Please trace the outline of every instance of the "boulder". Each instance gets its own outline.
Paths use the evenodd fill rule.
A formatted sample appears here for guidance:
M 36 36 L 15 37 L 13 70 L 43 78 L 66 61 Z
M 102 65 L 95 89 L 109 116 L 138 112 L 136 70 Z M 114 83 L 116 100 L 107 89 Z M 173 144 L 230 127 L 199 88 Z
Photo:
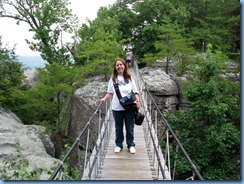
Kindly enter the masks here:
M 163 112 L 175 113 L 177 109 L 177 107 L 179 103 L 178 94 L 179 96 L 179 90 L 177 85 L 174 80 L 161 69 L 149 68 L 144 68 L 140 70 L 141 75 L 145 83 L 147 88 L 151 93 L 155 101 L 159 107 Z
M 35 125 L 23 125 L 20 120 L 16 115 L 9 111 L 3 110 L 5 109 L 0 108 L 0 166 L 2 169 L 4 165 L 3 160 L 11 160 L 12 155 L 20 154 L 24 158 L 28 160 L 29 164 L 29 168 L 25 168 L 28 170 L 33 170 L 37 171 L 39 179 L 43 180 L 47 180 L 50 176 L 48 175 L 46 171 L 43 171 L 44 168 L 53 171 L 56 167 L 59 161 L 48 154 L 41 138 L 41 137 L 48 142 L 47 146 L 52 155 L 53 153 L 53 146 L 48 135 L 45 132 L 43 127 Z M 20 151 L 19 153 L 15 150 L 19 149 Z
M 34 88 L 37 82 L 38 72 L 36 69 L 29 69 L 24 71 L 25 78 L 23 82 L 23 85 L 25 85 L 30 88 Z
M 165 73 L 166 72 L 160 69 L 154 69 L 144 68 L 140 70 L 140 71 L 144 81 L 146 83 L 148 90 L 156 95 L 165 96 L 173 96 L 178 95 L 179 91 L 177 86 L 175 82 L 172 80 L 170 76 Z
M 79 134 L 83 129 L 93 114 L 100 102 L 98 101 L 106 94 L 107 88 L 107 83 L 109 82 L 102 82 L 99 77 L 98 79 L 88 81 L 86 85 L 82 87 L 77 89 L 72 96 L 70 101 L 69 102 L 68 107 L 66 111 L 68 113 L 66 117 L 67 117 L 69 121 L 68 126 L 67 135 L 72 137 L 75 140 Z M 81 145 L 84 149 L 86 142 L 85 144 L 86 139 L 81 141 Z M 93 123 L 90 128 L 93 132 L 96 128 Z M 85 138 L 86 134 L 84 134 Z

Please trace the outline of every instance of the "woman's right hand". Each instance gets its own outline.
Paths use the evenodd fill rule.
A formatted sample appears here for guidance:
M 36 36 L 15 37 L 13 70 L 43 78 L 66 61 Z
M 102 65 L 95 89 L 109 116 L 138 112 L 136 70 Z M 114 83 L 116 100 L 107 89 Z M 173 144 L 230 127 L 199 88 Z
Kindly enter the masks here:
M 103 99 L 100 99 L 100 103 L 105 103 L 106 99 L 105 98 L 101 98 Z
M 112 98 L 113 96 L 113 94 L 111 93 L 107 93 L 101 100 L 100 98 L 100 103 L 105 103 L 106 100 Z

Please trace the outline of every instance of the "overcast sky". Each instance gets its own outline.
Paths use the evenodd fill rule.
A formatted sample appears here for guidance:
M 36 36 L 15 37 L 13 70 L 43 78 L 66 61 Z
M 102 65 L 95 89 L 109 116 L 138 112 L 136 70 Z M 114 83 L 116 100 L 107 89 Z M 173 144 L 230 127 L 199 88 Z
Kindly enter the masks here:
M 15 46 L 16 55 L 31 56 L 35 56 L 39 55 L 39 53 L 31 51 L 25 41 L 25 39 L 27 39 L 31 40 L 33 34 L 30 34 L 28 31 L 29 26 L 25 23 L 20 23 L 20 25 L 17 25 L 15 20 L 12 20 L 8 18 L 0 18 L 0 34 L 2 37 L 2 41 L 4 45 L 8 45 L 9 48 L 13 48 L 14 44 Z M 116 2 L 116 0 L 69 0 L 71 3 L 71 8 L 74 14 L 76 14 L 79 18 L 79 23 L 86 23 L 86 18 L 88 18 L 92 21 L 96 17 L 98 9 L 102 6 L 107 6 L 112 4 Z

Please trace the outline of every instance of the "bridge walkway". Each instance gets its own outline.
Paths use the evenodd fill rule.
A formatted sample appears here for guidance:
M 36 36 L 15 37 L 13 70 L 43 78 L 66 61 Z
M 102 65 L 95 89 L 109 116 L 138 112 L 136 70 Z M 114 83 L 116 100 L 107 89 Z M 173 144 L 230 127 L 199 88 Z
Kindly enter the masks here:
M 150 166 L 150 162 L 149 158 L 150 154 L 148 148 L 147 150 L 144 132 L 144 128 L 143 127 L 147 125 L 141 126 L 134 125 L 134 137 L 136 152 L 135 154 L 131 154 L 127 148 L 125 139 L 124 143 L 124 147 L 120 153 L 114 153 L 115 143 L 115 134 L 114 121 L 112 117 L 110 121 L 113 126 L 111 132 L 110 139 L 107 148 L 107 152 L 103 163 L 101 167 L 101 172 L 99 175 L 98 180 L 153 180 L 155 173 L 153 173 L 154 168 Z M 134 79 L 138 79 L 134 72 L 130 67 L 129 71 Z M 124 129 L 124 134 L 126 132 Z
M 108 146 L 107 152 L 102 168 L 100 176 L 97 180 L 152 180 L 153 178 L 152 172 L 150 166 L 149 159 L 145 142 L 143 130 L 143 126 L 139 126 L 135 125 L 134 133 L 135 139 L 136 148 L 136 152 L 137 153 L 133 154 L 130 153 L 125 144 L 124 147 L 120 153 L 114 153 L 115 143 L 115 131 L 114 127 L 112 128 L 110 140 Z M 110 122 L 113 123 L 115 122 Z

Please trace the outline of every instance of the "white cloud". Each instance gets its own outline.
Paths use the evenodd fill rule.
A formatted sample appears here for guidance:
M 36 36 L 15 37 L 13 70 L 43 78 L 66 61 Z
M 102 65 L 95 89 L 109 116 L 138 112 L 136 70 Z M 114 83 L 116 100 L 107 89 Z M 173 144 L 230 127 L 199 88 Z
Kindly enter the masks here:
M 25 39 L 31 39 L 33 34 L 32 34 L 27 30 L 29 29 L 28 25 L 24 23 L 20 23 L 20 25 L 17 25 L 15 20 L 10 19 L 6 18 L 0 18 L 0 24 L 1 28 L 0 30 L 0 34 L 2 37 L 2 42 L 3 44 L 8 46 L 8 48 L 12 48 L 15 46 L 16 49 L 15 50 L 17 55 L 38 55 L 38 53 L 31 51 L 26 43 Z
M 70 0 L 71 4 L 71 8 L 74 14 L 77 14 L 81 23 L 85 23 L 87 17 L 91 20 L 95 19 L 98 9 L 102 6 L 107 6 L 112 4 L 115 3 L 116 0 L 91 0 L 87 1 L 75 0 Z
M 31 40 L 33 35 L 28 31 L 29 27 L 26 23 L 20 23 L 20 25 L 17 25 L 15 20 L 14 20 L 7 18 L 0 18 L 0 36 L 2 36 L 2 42 L 12 48 L 13 48 L 15 44 L 15 50 L 17 55 L 30 56 L 36 56 L 40 53 L 31 51 L 26 43 L 25 39 L 27 39 Z M 112 4 L 116 2 L 116 0 L 91 0 L 87 1 L 81 0 L 70 0 L 71 3 L 70 8 L 72 9 L 73 13 L 77 15 L 80 23 L 86 23 L 86 19 L 88 18 L 93 21 L 96 17 L 98 9 L 102 6 L 107 6 Z

